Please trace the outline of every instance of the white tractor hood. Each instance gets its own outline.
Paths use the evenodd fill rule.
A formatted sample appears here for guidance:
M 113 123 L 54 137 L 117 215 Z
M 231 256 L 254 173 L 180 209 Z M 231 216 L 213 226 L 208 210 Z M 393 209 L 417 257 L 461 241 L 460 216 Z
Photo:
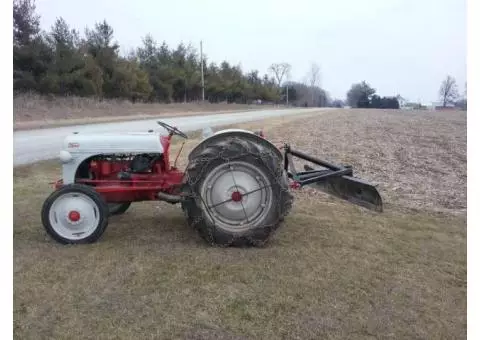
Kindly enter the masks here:
M 84 134 L 80 133 L 67 136 L 64 141 L 63 145 L 63 149 L 73 154 L 76 153 L 101 154 L 126 153 L 163 153 L 163 148 L 160 142 L 160 135 L 156 133 L 138 132 L 134 132 L 130 133 L 121 133 Z

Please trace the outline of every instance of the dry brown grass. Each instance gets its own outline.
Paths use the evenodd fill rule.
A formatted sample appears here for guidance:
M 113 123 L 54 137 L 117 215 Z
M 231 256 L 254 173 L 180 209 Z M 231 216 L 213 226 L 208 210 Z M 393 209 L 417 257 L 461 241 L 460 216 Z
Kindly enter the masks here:
M 113 218 L 102 240 L 94 245 L 67 247 L 58 245 L 45 235 L 40 223 L 40 207 L 51 189 L 47 183 L 60 175 L 56 163 L 47 162 L 14 169 L 14 332 L 17 339 L 132 339 L 457 339 L 466 337 L 466 217 L 429 211 L 413 211 L 404 205 L 405 201 L 384 184 L 382 194 L 388 197 L 389 207 L 384 214 L 376 214 L 320 194 L 313 196 L 311 190 L 296 191 L 296 203 L 284 226 L 268 246 L 262 249 L 220 249 L 207 246 L 186 224 L 180 209 L 165 203 L 153 202 L 135 204 L 125 215 Z M 352 134 L 357 135 L 357 155 L 351 155 L 352 160 L 362 157 L 363 131 L 374 133 L 376 122 L 366 123 L 367 116 L 383 119 L 385 124 L 402 122 L 402 118 L 389 118 L 390 114 L 353 111 L 334 118 L 331 114 L 319 116 L 313 125 L 310 120 L 276 119 L 265 132 L 277 141 L 287 133 L 296 146 L 305 143 L 309 129 L 316 128 L 328 140 L 326 125 L 336 128 L 336 138 L 346 138 Z M 355 132 L 346 128 L 349 123 L 339 124 L 336 119 L 352 119 L 351 114 L 359 114 Z M 333 159 L 335 155 L 334 147 L 324 141 L 321 148 Z M 390 157 L 377 157 L 378 163 L 389 167 Z M 374 174 L 363 169 L 361 173 L 376 180 Z M 339 149 L 336 155 L 346 157 L 346 150 Z M 383 143 L 384 150 L 396 149 Z M 430 206 L 442 203 L 434 198 Z M 263 123 L 248 124 L 255 129 Z M 438 139 L 445 133 L 438 128 Z M 191 141 L 186 151 L 195 144 Z
M 200 103 L 150 104 L 129 102 L 124 100 L 108 100 L 100 101 L 91 98 L 69 97 L 48 97 L 30 94 L 16 96 L 13 98 L 14 118 L 14 130 L 21 130 L 37 128 L 44 128 L 77 124 L 85 124 L 138 119 L 149 119 L 168 115 L 185 116 L 209 113 L 267 109 L 273 106 L 260 107 L 257 105 L 250 105 L 219 103 L 220 104 Z

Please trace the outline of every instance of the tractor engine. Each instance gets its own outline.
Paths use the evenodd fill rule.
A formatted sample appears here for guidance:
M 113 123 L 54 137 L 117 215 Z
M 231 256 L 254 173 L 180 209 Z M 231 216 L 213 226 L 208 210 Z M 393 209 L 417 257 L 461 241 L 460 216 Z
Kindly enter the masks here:
M 168 194 L 173 194 L 177 192 L 183 177 L 183 172 L 179 171 L 175 168 L 171 167 L 165 161 L 163 154 L 157 154 L 149 153 L 147 154 L 125 154 L 105 155 L 97 156 L 84 163 L 84 166 L 79 169 L 77 182 L 93 185 L 98 189 L 102 190 L 105 197 L 109 202 L 126 202 L 159 199 L 159 191 Z M 138 189 L 141 187 L 147 190 L 128 190 L 129 188 Z
M 93 179 L 109 179 L 111 180 L 116 179 L 123 180 L 140 179 L 145 177 L 145 175 L 151 176 L 155 174 L 160 174 L 166 171 L 165 167 L 162 161 L 162 154 L 141 154 L 139 155 L 124 155 L 102 156 L 92 159 L 89 163 L 89 173 L 92 175 Z

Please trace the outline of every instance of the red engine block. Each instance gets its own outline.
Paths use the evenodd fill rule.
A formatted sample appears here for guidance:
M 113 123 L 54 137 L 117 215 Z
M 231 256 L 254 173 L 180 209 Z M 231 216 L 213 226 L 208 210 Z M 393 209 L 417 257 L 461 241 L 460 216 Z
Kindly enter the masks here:
M 150 171 L 141 173 L 127 172 L 131 161 L 92 160 L 89 164 L 89 171 L 93 178 L 91 179 L 78 179 L 77 182 L 95 186 L 93 187 L 105 198 L 107 202 L 129 202 L 151 200 L 157 200 L 157 194 L 160 192 L 171 194 L 178 194 L 178 190 L 183 180 L 184 173 L 165 164 L 165 158 L 154 163 Z

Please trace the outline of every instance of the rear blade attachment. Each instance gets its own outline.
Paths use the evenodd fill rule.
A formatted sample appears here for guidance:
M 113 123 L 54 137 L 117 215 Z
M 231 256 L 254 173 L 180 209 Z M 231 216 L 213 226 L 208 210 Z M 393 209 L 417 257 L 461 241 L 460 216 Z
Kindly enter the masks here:
M 372 185 L 358 178 L 350 176 L 336 176 L 327 178 L 323 181 L 316 182 L 312 184 L 316 189 L 350 202 L 351 203 L 376 211 L 381 212 L 383 211 L 383 205 L 381 197 L 377 189 Z M 310 171 L 315 170 L 306 164 L 304 167 L 306 171 Z
M 374 211 L 383 212 L 383 204 L 382 199 L 376 187 L 369 183 L 353 176 L 353 169 L 349 166 L 341 166 L 332 164 L 292 149 L 287 145 L 285 145 L 285 162 L 284 166 L 289 178 L 293 179 L 299 186 L 311 185 L 315 188 L 328 194 Z M 316 169 L 308 165 L 304 165 L 304 171 L 300 172 L 296 171 L 293 163 L 292 156 L 308 161 L 324 168 L 325 169 Z

